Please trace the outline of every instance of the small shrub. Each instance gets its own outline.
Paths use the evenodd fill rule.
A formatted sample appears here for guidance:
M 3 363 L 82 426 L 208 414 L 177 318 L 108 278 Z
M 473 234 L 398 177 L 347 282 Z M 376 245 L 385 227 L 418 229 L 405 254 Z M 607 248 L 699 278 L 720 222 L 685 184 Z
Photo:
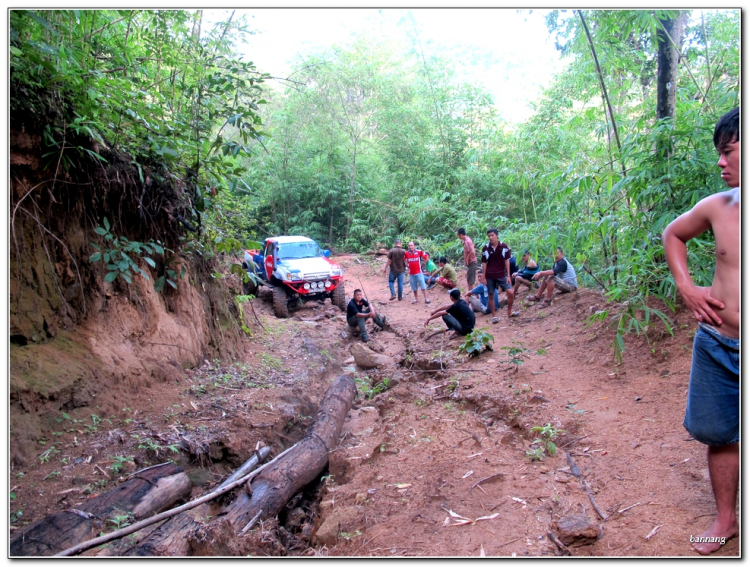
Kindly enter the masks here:
M 476 329 L 466 336 L 465 342 L 459 348 L 459 352 L 468 354 L 471 357 L 476 357 L 484 351 L 493 351 L 492 344 L 491 344 L 494 340 L 494 336 L 480 329 Z
M 544 455 L 555 456 L 557 452 L 557 448 L 555 444 L 552 440 L 565 431 L 556 428 L 548 424 L 544 426 L 536 426 L 531 428 L 530 432 L 539 434 L 539 437 L 532 442 L 532 445 L 539 445 L 531 451 L 527 451 L 527 455 L 533 460 L 543 460 Z

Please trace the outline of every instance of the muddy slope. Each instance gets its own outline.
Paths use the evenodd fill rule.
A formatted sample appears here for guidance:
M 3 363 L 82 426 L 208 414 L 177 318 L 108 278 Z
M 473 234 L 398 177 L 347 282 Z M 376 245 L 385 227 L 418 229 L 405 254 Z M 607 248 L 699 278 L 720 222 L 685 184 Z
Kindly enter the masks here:
M 157 165 L 143 166 L 140 173 L 129 157 L 98 149 L 90 139 L 74 140 L 81 151 L 70 151 L 67 169 L 47 156 L 41 133 L 44 123 L 15 123 L 11 132 L 10 243 L 10 385 L 11 461 L 16 464 L 28 463 L 66 414 L 80 407 L 95 415 L 107 415 L 127 405 L 134 395 L 209 357 L 236 358 L 240 348 L 240 311 L 232 299 L 233 291 L 210 276 L 213 266 L 189 256 L 169 253 L 172 268 L 185 273 L 176 290 L 168 288 L 156 294 L 152 283 L 165 272 L 165 257 L 155 257 L 155 269 L 141 262 L 141 268 L 149 274 L 149 280 L 136 276 L 128 287 L 119 279 L 112 283 L 104 282 L 105 266 L 88 261 L 95 250 L 91 243 L 103 241 L 93 230 L 108 217 L 113 233 L 138 242 L 160 241 L 166 249 L 179 250 L 180 237 L 187 231 L 178 218 L 190 217 L 184 208 L 190 203 L 191 185 L 166 175 Z M 83 149 L 100 152 L 107 162 L 94 161 Z

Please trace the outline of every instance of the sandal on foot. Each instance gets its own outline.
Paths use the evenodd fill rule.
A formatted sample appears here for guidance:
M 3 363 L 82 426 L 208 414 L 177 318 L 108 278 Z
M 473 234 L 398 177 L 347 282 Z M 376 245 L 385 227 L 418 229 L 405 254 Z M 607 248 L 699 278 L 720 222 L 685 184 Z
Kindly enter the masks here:
M 425 300 L 426 305 L 427 304 L 430 304 L 431 302 L 431 301 L 429 298 Z
M 396 295 L 392 295 L 389 300 L 391 301 L 395 299 L 396 299 Z
M 516 311 L 513 312 L 508 315 L 509 319 L 510 318 L 518 317 L 520 314 L 520 312 Z
M 419 302 L 415 299 L 410 302 L 413 304 L 415 304 Z
M 539 299 L 536 295 L 529 295 L 524 299 L 527 301 L 533 302 L 540 301 L 540 297 Z
M 498 317 L 494 317 L 491 321 L 494 325 L 495 324 L 499 323 L 499 319 Z
M 551 306 L 552 302 L 552 301 L 544 299 L 545 300 L 542 300 L 538 307 L 538 309 L 543 309 Z

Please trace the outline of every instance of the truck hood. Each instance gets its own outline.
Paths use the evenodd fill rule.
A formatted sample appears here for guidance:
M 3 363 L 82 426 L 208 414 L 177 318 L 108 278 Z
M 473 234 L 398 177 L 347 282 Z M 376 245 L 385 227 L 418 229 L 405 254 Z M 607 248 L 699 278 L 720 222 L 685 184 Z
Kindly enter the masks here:
M 314 277 L 327 277 L 331 274 L 331 270 L 334 266 L 322 257 L 314 257 L 316 258 L 285 259 L 278 262 L 278 265 L 289 271 L 295 271 L 299 270 L 301 276 L 305 278 Z

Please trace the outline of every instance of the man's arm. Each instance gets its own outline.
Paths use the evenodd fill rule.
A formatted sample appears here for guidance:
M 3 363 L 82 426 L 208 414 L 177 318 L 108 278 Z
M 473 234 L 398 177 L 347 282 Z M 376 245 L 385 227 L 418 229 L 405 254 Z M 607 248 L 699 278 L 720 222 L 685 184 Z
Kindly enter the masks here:
M 662 235 L 662 240 L 665 256 L 677 288 L 685 303 L 698 321 L 720 326 L 723 322 L 712 308 L 725 309 L 724 303 L 710 296 L 710 287 L 699 287 L 694 284 L 689 273 L 687 263 L 687 242 L 710 229 L 711 225 L 710 214 L 716 201 L 715 196 L 711 196 L 698 203 L 694 208 L 680 216 L 667 226 Z
M 537 280 L 543 277 L 554 275 L 554 271 L 553 269 L 551 270 L 539 271 L 532 276 L 532 280 L 536 281 Z
M 383 273 L 386 274 L 391 263 L 391 259 L 390 256 L 387 260 L 386 265 L 385 265 Z
M 431 316 L 426 320 L 424 326 L 427 326 L 430 321 L 439 317 L 441 317 L 446 314 L 447 314 L 447 310 L 450 306 L 446 305 L 432 312 Z

